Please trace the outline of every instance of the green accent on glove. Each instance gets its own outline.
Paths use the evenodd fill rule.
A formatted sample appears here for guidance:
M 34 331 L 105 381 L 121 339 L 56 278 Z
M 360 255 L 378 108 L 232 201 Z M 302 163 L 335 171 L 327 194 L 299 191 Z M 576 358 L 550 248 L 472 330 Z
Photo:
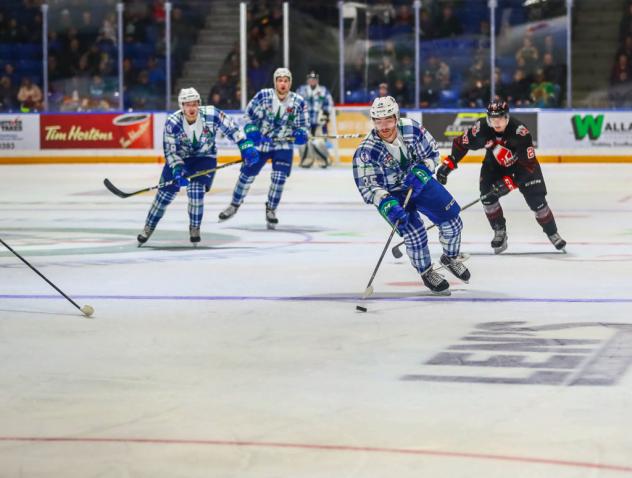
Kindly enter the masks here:
M 259 128 L 254 124 L 250 123 L 245 125 L 244 130 L 245 134 L 247 134 L 260 131 L 259 130 Z
M 396 198 L 386 199 L 382 200 L 378 208 L 380 213 L 387 221 L 390 225 L 390 219 L 389 221 L 388 215 L 391 209 L 396 206 L 400 204 L 399 203 Z
M 433 177 L 424 170 L 422 169 L 417 167 L 413 167 L 411 171 L 419 180 L 424 185 Z
M 247 139 L 245 140 L 244 140 L 237 144 L 241 152 L 249 148 L 253 148 L 255 147 L 254 142 L 248 139 Z

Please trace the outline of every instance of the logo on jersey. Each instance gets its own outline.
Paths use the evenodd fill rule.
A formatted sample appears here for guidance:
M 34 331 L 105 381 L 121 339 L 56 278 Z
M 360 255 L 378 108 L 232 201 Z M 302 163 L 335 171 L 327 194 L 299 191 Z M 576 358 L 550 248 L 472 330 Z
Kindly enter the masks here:
M 529 135 L 529 130 L 523 125 L 521 125 L 517 128 L 516 133 L 516 134 L 522 136 L 526 136 L 528 133 Z
M 369 162 L 370 158 L 369 154 L 365 151 L 364 151 L 360 153 L 359 157 L 362 162 L 365 163 Z

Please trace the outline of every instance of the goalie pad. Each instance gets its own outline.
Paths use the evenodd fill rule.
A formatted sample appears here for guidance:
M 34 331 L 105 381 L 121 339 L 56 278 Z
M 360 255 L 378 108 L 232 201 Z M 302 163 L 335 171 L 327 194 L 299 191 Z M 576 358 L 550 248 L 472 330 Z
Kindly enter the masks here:
M 504 167 L 509 167 L 515 163 L 517 159 L 515 155 L 509 149 L 499 144 L 493 147 L 492 152 L 498 164 Z

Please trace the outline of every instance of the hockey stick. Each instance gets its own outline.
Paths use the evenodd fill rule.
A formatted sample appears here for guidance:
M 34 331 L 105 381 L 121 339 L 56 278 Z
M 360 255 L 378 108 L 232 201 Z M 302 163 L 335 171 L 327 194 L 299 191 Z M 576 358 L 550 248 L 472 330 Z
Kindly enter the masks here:
M 316 135 L 311 138 L 318 139 L 320 138 L 325 139 L 346 139 L 363 138 L 368 135 L 364 133 L 354 133 L 350 134 L 343 134 L 321 135 Z
M 462 207 L 461 210 L 462 211 L 476 204 L 480 201 L 486 198 L 490 195 L 495 193 L 491 191 L 484 195 L 481 196 Z M 404 245 L 404 241 L 403 241 L 393 247 L 391 251 L 393 256 L 398 259 L 404 256 L 400 249 L 401 246 Z M 437 225 L 433 223 L 425 229 L 428 231 Z
M 0 238 L 0 242 L 3 245 L 19 259 L 43 279 L 66 299 L 73 305 L 83 313 L 86 317 L 90 317 L 94 312 L 94 308 L 89 305 L 80 306 L 62 291 L 33 266 L 1 239 Z
M 126 198 L 149 191 L 162 188 L 171 185 L 175 182 L 175 179 L 164 182 L 154 186 L 128 193 L 124 192 L 113 185 L 109 179 L 105 178 L 103 182 L 106 188 L 115 195 L 121 198 Z M 224 164 L 212 169 L 203 170 L 188 176 L 184 176 L 187 180 L 212 173 L 218 170 L 235 164 L 242 163 L 243 159 L 242 159 Z
M 391 242 L 398 227 L 401 220 L 397 220 L 393 226 L 389 236 L 371 276 L 363 295 L 361 299 L 365 300 L 372 295 L 374 290 L 372 284 L 374 279 Z M 402 206 L 405 209 L 411 197 L 412 193 L 412 188 L 410 188 L 407 193 L 404 202 Z M 367 311 L 366 307 L 361 306 L 357 305 L 355 309 L 359 311 L 366 312 Z

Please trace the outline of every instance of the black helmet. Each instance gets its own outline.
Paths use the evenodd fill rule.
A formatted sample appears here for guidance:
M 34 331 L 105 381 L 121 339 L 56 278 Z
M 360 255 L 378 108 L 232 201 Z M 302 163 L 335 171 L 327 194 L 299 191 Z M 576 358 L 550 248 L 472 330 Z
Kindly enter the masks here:
M 503 100 L 494 100 L 488 104 L 487 109 L 487 115 L 489 118 L 496 117 L 501 117 L 509 115 L 509 106 L 507 102 Z
M 307 75 L 307 79 L 314 79 L 318 80 L 319 78 L 319 74 L 314 70 L 310 70 L 308 74 Z

